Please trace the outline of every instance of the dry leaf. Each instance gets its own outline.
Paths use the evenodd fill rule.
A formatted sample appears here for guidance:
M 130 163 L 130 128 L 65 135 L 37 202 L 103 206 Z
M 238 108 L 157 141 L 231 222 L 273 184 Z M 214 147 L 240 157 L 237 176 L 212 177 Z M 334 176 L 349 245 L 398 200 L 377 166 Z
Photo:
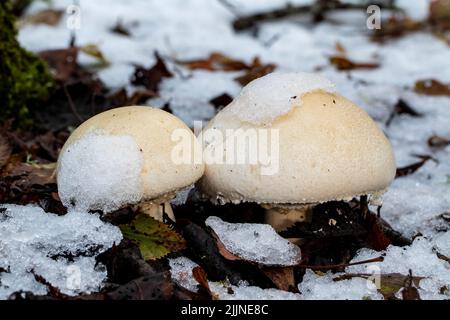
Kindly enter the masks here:
M 11 147 L 7 139 L 5 134 L 2 132 L 0 136 L 0 169 L 7 164 L 9 159 L 11 155 Z
M 329 62 L 333 65 L 339 70 L 344 71 L 358 69 L 374 69 L 379 67 L 379 64 L 375 63 L 367 62 L 359 63 L 361 62 L 354 62 L 345 57 L 338 55 L 337 55 L 329 57 Z
M 205 59 L 189 60 L 185 61 L 179 60 L 176 61 L 177 63 L 182 65 L 191 70 L 202 69 L 211 71 L 215 71 L 219 70 L 224 71 L 237 71 L 250 69 L 250 66 L 243 62 L 239 60 L 231 58 L 220 53 L 215 52 L 210 54 L 210 56 Z
M 164 77 L 168 78 L 173 76 L 171 72 L 168 69 L 163 59 L 159 56 L 158 52 L 153 53 L 155 54 L 156 62 L 151 68 L 147 69 L 141 66 L 136 66 L 134 74 L 131 81 L 133 85 L 141 85 L 149 90 L 154 92 L 158 92 L 159 85 Z
M 107 66 L 110 64 L 96 44 L 88 44 L 86 45 L 82 46 L 78 49 L 82 52 L 98 60 L 102 67 L 103 66 Z
M 437 149 L 444 148 L 449 145 L 450 145 L 450 139 L 448 139 L 448 138 L 436 135 L 432 135 L 427 141 L 429 146 L 433 148 L 439 148 Z
M 297 292 L 295 277 L 294 276 L 294 267 L 262 267 L 261 269 L 264 274 L 271 279 L 271 280 L 275 285 L 278 289 L 286 291 Z
M 447 85 L 437 80 L 431 79 L 425 79 L 427 80 L 422 80 L 416 81 L 414 90 L 416 93 L 433 96 L 449 96 L 450 98 L 450 87 Z
M 19 27 L 21 27 L 28 24 L 34 24 L 32 25 L 40 24 L 44 24 L 48 25 L 53 26 L 57 25 L 60 21 L 63 15 L 64 15 L 64 11 L 62 10 L 47 9 L 39 12 L 38 13 L 26 16 L 25 17 L 20 19 L 18 22 Z
M 412 174 L 422 167 L 426 162 L 430 160 L 434 160 L 431 156 L 427 155 L 415 155 L 422 160 L 402 168 L 397 168 L 396 174 L 396 178 L 403 177 Z

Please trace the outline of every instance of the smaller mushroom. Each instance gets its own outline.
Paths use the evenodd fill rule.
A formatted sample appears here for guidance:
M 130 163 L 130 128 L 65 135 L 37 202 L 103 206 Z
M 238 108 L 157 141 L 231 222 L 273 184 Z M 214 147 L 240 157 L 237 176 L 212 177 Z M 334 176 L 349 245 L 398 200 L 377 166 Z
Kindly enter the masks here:
M 73 132 L 63 147 L 58 160 L 57 179 L 59 195 L 64 205 L 86 210 L 99 210 L 109 212 L 134 203 L 144 212 L 161 221 L 164 212 L 174 221 L 174 216 L 169 202 L 180 190 L 191 187 L 204 173 L 204 166 L 201 160 L 201 148 L 194 134 L 180 119 L 169 113 L 156 108 L 132 106 L 113 109 L 97 115 L 87 120 Z M 191 153 L 190 161 L 180 161 L 174 158 L 174 152 L 178 143 L 177 139 L 182 135 L 188 144 L 184 146 L 186 151 Z
M 336 92 L 333 83 L 315 74 L 297 73 L 273 73 L 249 83 L 235 100 L 217 114 L 203 131 L 202 135 L 205 142 L 204 154 L 225 154 L 226 162 L 206 162 L 205 174 L 198 184 L 202 192 L 214 202 L 224 203 L 257 202 L 266 209 L 266 221 L 277 230 L 283 230 L 296 222 L 310 220 L 313 206 L 327 201 L 348 201 L 355 197 L 370 195 L 374 199 L 384 191 L 395 177 L 396 167 L 392 148 L 387 138 L 366 112 Z M 277 160 L 273 170 L 266 171 L 267 161 L 248 161 L 262 156 L 260 146 L 271 154 L 267 159 Z M 272 136 L 275 148 L 269 140 L 265 140 L 270 132 L 277 133 Z M 241 155 L 245 162 L 234 161 Z M 234 143 L 240 139 L 246 143 Z M 222 141 L 218 136 L 225 137 Z

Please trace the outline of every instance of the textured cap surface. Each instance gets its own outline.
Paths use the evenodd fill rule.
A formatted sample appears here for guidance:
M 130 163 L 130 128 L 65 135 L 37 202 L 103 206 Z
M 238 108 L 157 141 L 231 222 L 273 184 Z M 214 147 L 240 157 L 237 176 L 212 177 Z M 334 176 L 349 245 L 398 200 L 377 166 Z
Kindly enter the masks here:
M 234 105 L 242 103 L 236 100 L 221 111 L 208 125 L 204 132 L 211 128 L 223 132 L 228 129 L 274 129 L 279 131 L 279 169 L 274 175 L 261 175 L 261 164 L 207 164 L 204 176 L 199 182 L 199 188 L 213 200 L 230 201 L 234 202 L 247 201 L 262 203 L 304 204 L 346 199 L 354 196 L 373 193 L 384 190 L 394 178 L 396 167 L 392 148 L 389 141 L 367 113 L 345 98 L 337 94 L 319 90 L 301 95 L 301 106 L 292 106 L 291 110 L 275 119 L 268 125 L 259 125 L 253 122 L 245 121 L 233 111 Z M 223 142 L 211 140 L 206 148 L 211 150 L 227 148 Z

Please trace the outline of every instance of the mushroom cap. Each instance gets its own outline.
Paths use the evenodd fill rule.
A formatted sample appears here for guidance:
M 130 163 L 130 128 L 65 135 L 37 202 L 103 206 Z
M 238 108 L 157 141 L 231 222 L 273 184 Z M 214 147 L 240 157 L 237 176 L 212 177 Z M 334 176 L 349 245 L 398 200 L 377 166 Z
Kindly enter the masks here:
M 63 203 L 68 206 L 72 202 L 83 203 L 87 209 L 100 209 L 106 211 L 110 211 L 132 203 L 136 203 L 142 200 L 150 200 L 164 197 L 193 184 L 201 177 L 204 171 L 204 165 L 201 161 L 201 155 L 198 162 L 180 163 L 172 160 L 172 151 L 178 142 L 171 139 L 175 130 L 183 130 L 191 144 L 193 153 L 202 151 L 200 145 L 189 127 L 172 114 L 156 108 L 135 106 L 130 106 L 108 110 L 89 119 L 79 126 L 71 135 L 63 147 L 58 160 L 57 177 L 59 193 Z
M 350 199 L 356 196 L 381 192 L 386 189 L 395 176 L 396 167 L 393 151 L 389 141 L 368 114 L 347 99 L 329 90 L 325 91 L 319 87 L 309 92 L 283 92 L 286 102 L 291 96 L 300 95 L 288 110 L 280 114 L 270 122 L 252 121 L 235 110 L 245 111 L 246 103 L 250 113 L 259 112 L 253 106 L 264 104 L 257 101 L 248 106 L 248 97 L 242 100 L 240 96 L 216 115 L 202 132 L 206 136 L 205 132 L 212 129 L 224 132 L 228 129 L 277 129 L 279 134 L 278 170 L 273 174 L 261 174 L 261 168 L 266 165 L 260 163 L 252 164 L 206 163 L 205 173 L 198 185 L 202 192 L 215 202 L 253 202 L 271 204 L 305 204 Z M 227 149 L 226 142 L 213 139 L 209 141 L 205 137 L 206 143 L 205 151 Z M 276 96 L 279 83 L 271 91 Z M 270 141 L 268 147 L 269 151 L 271 147 Z

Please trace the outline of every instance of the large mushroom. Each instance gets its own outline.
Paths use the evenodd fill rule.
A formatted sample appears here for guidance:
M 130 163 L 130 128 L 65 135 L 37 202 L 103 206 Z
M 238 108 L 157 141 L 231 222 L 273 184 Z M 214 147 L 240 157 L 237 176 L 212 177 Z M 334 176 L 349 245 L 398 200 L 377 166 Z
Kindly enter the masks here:
M 372 196 L 372 202 L 380 197 L 394 178 L 396 169 L 392 148 L 388 140 L 367 113 L 350 101 L 335 92 L 334 84 L 318 75 L 302 73 L 273 73 L 249 83 L 235 100 L 217 114 L 202 132 L 205 143 L 204 152 L 206 165 L 205 174 L 198 184 L 203 194 L 216 203 L 256 202 L 266 208 L 266 221 L 276 229 L 281 230 L 296 222 L 308 219 L 312 206 L 329 201 L 348 201 L 355 197 L 366 195 Z M 263 162 L 261 146 L 269 151 Z M 249 161 L 257 150 L 259 161 Z M 241 162 L 230 159 L 230 154 L 236 160 L 243 156 L 247 161 Z M 252 145 L 251 138 L 258 137 L 257 146 Z M 241 144 L 232 146 L 240 139 Z M 217 161 L 222 156 L 223 161 Z
M 203 175 L 204 167 L 201 158 L 201 147 L 193 133 L 180 119 L 169 113 L 156 108 L 132 106 L 108 110 L 87 120 L 74 131 L 65 144 L 58 159 L 57 178 L 59 195 L 64 205 L 89 210 L 100 210 L 107 212 L 132 204 L 138 204 L 144 211 L 160 221 L 165 211 L 170 218 L 174 219 L 169 202 L 177 192 L 194 184 Z M 186 161 L 179 161 L 174 152 L 181 136 L 189 143 L 185 146 L 190 155 Z

